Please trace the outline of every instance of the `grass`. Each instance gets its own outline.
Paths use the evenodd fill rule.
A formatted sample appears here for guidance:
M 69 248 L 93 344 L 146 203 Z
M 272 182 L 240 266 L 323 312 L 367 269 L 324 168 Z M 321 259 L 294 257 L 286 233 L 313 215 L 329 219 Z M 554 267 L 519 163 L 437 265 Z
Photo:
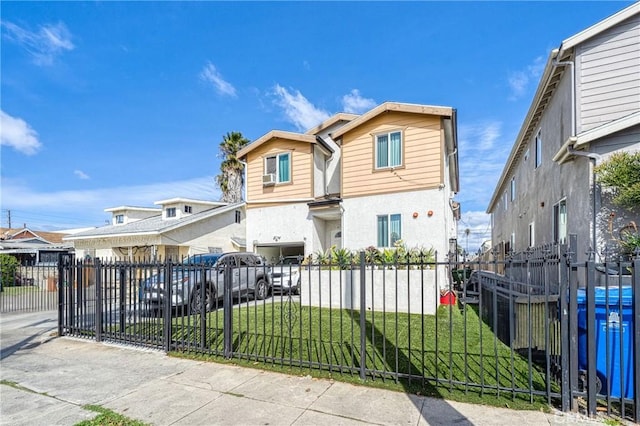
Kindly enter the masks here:
M 131 419 L 102 407 L 94 405 L 86 405 L 82 407 L 87 410 L 99 413 L 95 418 L 77 423 L 75 426 L 146 426 L 146 424 L 140 421 Z
M 233 308 L 233 364 L 294 374 L 304 374 L 429 396 L 522 409 L 540 409 L 548 406 L 546 398 L 533 394 L 530 389 L 543 393 L 546 389 L 545 374 L 496 338 L 488 326 L 481 321 L 473 310 L 469 309 L 464 313 L 458 308 L 440 307 L 436 315 L 412 315 L 401 313 L 367 312 L 364 324 L 366 381 L 362 381 L 359 375 L 361 360 L 360 343 L 361 329 L 359 311 L 310 307 L 284 301 L 264 304 L 244 304 Z M 229 362 L 223 358 L 224 343 L 223 328 L 224 316 L 221 309 L 206 315 L 206 326 L 202 326 L 199 315 L 172 318 L 173 355 L 195 359 Z M 155 320 L 129 327 L 126 332 L 132 335 L 143 335 L 156 340 L 163 334 L 161 321 Z
M 43 291 L 38 286 L 9 286 L 3 287 L 3 291 L 0 292 L 0 296 L 4 295 L 9 296 L 34 293 Z

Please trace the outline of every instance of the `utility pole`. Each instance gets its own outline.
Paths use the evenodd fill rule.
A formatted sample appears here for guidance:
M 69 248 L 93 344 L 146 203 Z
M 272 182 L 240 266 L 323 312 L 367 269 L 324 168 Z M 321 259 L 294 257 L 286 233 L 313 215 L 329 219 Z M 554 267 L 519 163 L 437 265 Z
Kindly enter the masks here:
M 7 209 L 7 216 L 8 224 L 8 228 L 11 228 L 11 210 L 9 209 Z

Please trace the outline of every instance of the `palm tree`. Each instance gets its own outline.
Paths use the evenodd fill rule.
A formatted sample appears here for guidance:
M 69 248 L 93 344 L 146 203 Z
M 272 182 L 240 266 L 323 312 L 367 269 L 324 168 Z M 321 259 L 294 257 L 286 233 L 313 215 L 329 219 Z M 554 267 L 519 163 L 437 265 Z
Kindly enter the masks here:
M 243 136 L 241 132 L 227 132 L 219 146 L 223 159 L 220 168 L 221 173 L 216 176 L 216 182 L 222 192 L 221 201 L 231 203 L 235 203 L 242 200 L 242 190 L 244 181 L 244 177 L 243 173 L 244 165 L 237 157 L 238 151 L 251 142 Z

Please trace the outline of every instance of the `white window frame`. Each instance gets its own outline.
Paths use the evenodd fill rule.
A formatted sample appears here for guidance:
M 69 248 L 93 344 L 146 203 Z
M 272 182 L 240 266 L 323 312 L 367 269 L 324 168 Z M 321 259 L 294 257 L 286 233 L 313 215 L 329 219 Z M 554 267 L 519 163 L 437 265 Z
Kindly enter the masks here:
M 535 223 L 533 222 L 532 221 L 529 225 L 529 247 L 534 247 L 535 245 Z
M 542 164 L 542 144 L 541 129 L 539 129 L 535 137 L 535 169 L 539 168 Z
M 396 130 L 385 133 L 379 133 L 374 135 L 374 148 L 375 152 L 374 159 L 374 169 L 377 170 L 393 169 L 394 168 L 402 167 L 404 158 L 403 153 L 404 149 L 403 132 L 400 130 Z M 378 166 L 378 138 L 383 136 L 387 136 L 388 145 L 387 146 L 387 165 L 382 166 Z M 391 135 L 398 134 L 400 135 L 400 145 L 399 164 L 390 164 L 391 160 Z
M 566 244 L 568 235 L 568 214 L 567 207 L 566 198 L 563 198 L 557 203 L 553 206 L 553 236 L 554 242 L 561 244 Z M 562 214 L 561 209 L 562 206 L 564 206 L 564 214 Z M 561 229 L 563 229 L 565 235 L 561 235 Z M 564 216 L 564 221 L 565 222 L 561 223 L 562 216 Z
M 511 180 L 510 187 L 510 195 L 512 203 L 516 198 L 516 183 L 515 178 L 514 176 Z
M 115 216 L 115 223 L 118 224 L 123 224 L 124 222 L 124 214 L 118 214 L 116 215 Z
M 398 213 L 392 214 L 384 214 L 376 216 L 376 243 L 377 247 L 394 247 L 395 242 L 402 239 L 402 214 Z M 378 225 L 380 218 L 386 218 L 386 222 L 387 232 L 386 239 L 387 245 L 381 245 L 379 239 L 379 234 Z M 399 220 L 400 229 L 398 237 L 396 241 L 392 241 L 391 218 L 397 216 Z
M 267 167 L 267 163 L 268 159 L 273 158 L 275 159 L 275 179 L 276 183 L 280 184 L 285 183 L 290 183 L 292 180 L 292 155 L 290 151 L 286 152 L 282 152 L 274 155 L 269 155 L 264 158 L 264 166 L 263 170 L 265 175 L 268 174 Z M 280 181 L 280 156 L 287 155 L 289 159 L 288 162 L 288 175 L 289 179 L 285 181 Z
M 169 207 L 171 208 L 166 208 L 166 217 L 169 218 L 173 218 L 177 217 L 177 212 L 175 207 Z

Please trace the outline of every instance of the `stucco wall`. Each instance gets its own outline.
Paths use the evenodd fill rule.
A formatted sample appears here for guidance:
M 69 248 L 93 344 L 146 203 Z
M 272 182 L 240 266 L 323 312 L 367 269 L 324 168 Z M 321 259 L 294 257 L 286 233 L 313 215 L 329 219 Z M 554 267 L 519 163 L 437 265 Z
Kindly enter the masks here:
M 448 239 L 456 236 L 456 226 L 449 204 L 449 193 L 444 189 L 414 191 L 364 197 L 349 198 L 343 200 L 343 218 L 342 241 L 343 246 L 355 250 L 377 245 L 377 215 L 401 214 L 401 238 L 410 247 L 423 247 L 427 249 L 434 247 L 438 252 L 442 260 L 448 251 Z M 432 217 L 427 216 L 429 211 L 433 212 Z M 413 217 L 414 212 L 418 214 L 417 218 Z
M 257 207 L 247 209 L 247 228 L 246 232 L 247 246 L 247 251 L 254 251 L 255 247 L 255 241 L 259 244 L 272 244 L 277 243 L 282 244 L 286 242 L 305 242 L 305 257 L 313 252 L 311 250 L 312 243 L 306 240 L 313 236 L 312 220 L 308 217 L 309 211 L 309 206 L 305 203 L 294 203 L 285 205 L 265 207 Z

